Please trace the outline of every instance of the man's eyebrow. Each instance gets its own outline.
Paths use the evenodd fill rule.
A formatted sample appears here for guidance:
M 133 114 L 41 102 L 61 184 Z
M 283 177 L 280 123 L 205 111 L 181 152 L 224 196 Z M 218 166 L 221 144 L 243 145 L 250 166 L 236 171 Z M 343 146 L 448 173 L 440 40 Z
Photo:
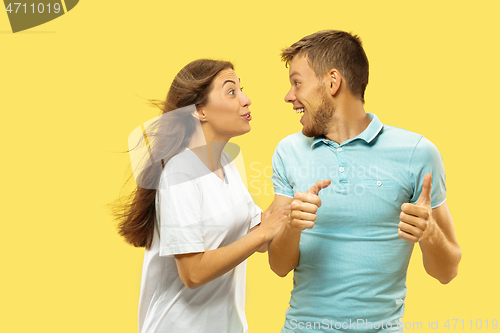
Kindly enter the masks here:
M 301 75 L 297 72 L 292 73 L 289 77 L 291 79 L 293 76 L 298 75 L 300 76 Z
M 228 80 L 224 81 L 224 82 L 222 86 L 223 88 L 225 84 L 229 82 L 234 83 L 232 84 L 236 84 L 235 81 L 231 80 Z M 241 82 L 241 79 L 240 80 Z

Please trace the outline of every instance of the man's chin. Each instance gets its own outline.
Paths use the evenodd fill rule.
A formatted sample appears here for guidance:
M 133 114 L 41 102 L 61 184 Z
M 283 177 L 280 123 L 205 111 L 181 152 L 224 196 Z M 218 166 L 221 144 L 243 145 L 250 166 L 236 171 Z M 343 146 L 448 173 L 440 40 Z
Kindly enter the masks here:
M 307 137 L 313 137 L 319 135 L 316 132 L 309 128 L 303 127 L 302 130 L 303 135 Z

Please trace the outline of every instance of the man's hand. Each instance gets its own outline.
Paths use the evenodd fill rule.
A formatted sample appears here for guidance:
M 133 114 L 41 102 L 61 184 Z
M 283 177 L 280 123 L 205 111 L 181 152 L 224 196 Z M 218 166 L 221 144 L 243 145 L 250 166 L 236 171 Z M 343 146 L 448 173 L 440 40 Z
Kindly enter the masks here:
M 432 178 L 432 174 L 427 174 L 424 178 L 422 192 L 416 204 L 404 203 L 401 207 L 402 211 L 400 215 L 400 220 L 398 232 L 399 237 L 409 242 L 416 243 L 428 235 L 435 226 L 435 222 L 432 216 L 431 201 L 431 190 L 432 186 L 431 182 Z
M 322 202 L 318 196 L 319 191 L 327 187 L 332 183 L 329 179 L 324 181 L 319 181 L 314 185 L 305 193 L 300 192 L 295 194 L 291 205 L 290 226 L 295 229 L 301 230 L 312 228 L 317 217 L 316 213 Z

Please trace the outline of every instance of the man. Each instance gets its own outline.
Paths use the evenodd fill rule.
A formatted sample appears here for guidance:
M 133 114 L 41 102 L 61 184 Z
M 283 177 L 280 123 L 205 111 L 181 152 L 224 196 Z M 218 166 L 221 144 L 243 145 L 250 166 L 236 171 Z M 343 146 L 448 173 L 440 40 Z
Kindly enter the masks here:
M 276 196 L 270 209 L 292 203 L 291 218 L 270 244 L 269 260 L 272 270 L 282 278 L 294 269 L 294 285 L 282 333 L 301 332 L 401 332 L 406 292 L 406 273 L 414 243 L 419 242 L 426 272 L 445 285 L 457 275 L 461 252 L 454 234 L 452 219 L 446 201 L 445 173 L 441 156 L 436 147 L 421 135 L 382 124 L 377 116 L 364 111 L 364 93 L 368 80 L 368 61 L 359 38 L 343 31 L 328 30 L 319 32 L 303 38 L 282 52 L 282 59 L 289 68 L 291 87 L 285 98 L 301 116 L 302 131 L 288 136 L 278 144 L 273 157 L 273 182 Z

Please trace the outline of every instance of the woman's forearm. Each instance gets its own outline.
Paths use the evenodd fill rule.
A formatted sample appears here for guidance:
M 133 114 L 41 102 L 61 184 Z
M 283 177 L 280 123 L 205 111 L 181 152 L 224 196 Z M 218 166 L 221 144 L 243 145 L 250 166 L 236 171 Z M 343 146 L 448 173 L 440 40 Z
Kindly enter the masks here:
M 242 237 L 233 243 L 217 249 L 199 253 L 176 255 L 176 259 L 180 277 L 183 283 L 189 288 L 196 288 L 214 279 L 223 275 L 233 269 L 256 251 L 263 245 L 268 242 L 268 239 L 263 231 L 257 228 Z
M 276 235 L 285 221 L 289 220 L 290 205 L 286 205 L 275 210 L 272 214 L 268 214 L 258 227 L 253 228 L 251 231 L 236 241 L 230 244 L 220 248 L 199 253 L 175 255 L 180 278 L 185 285 L 190 288 L 195 288 L 225 274 L 238 265 L 259 249 L 264 249 L 267 245 Z

